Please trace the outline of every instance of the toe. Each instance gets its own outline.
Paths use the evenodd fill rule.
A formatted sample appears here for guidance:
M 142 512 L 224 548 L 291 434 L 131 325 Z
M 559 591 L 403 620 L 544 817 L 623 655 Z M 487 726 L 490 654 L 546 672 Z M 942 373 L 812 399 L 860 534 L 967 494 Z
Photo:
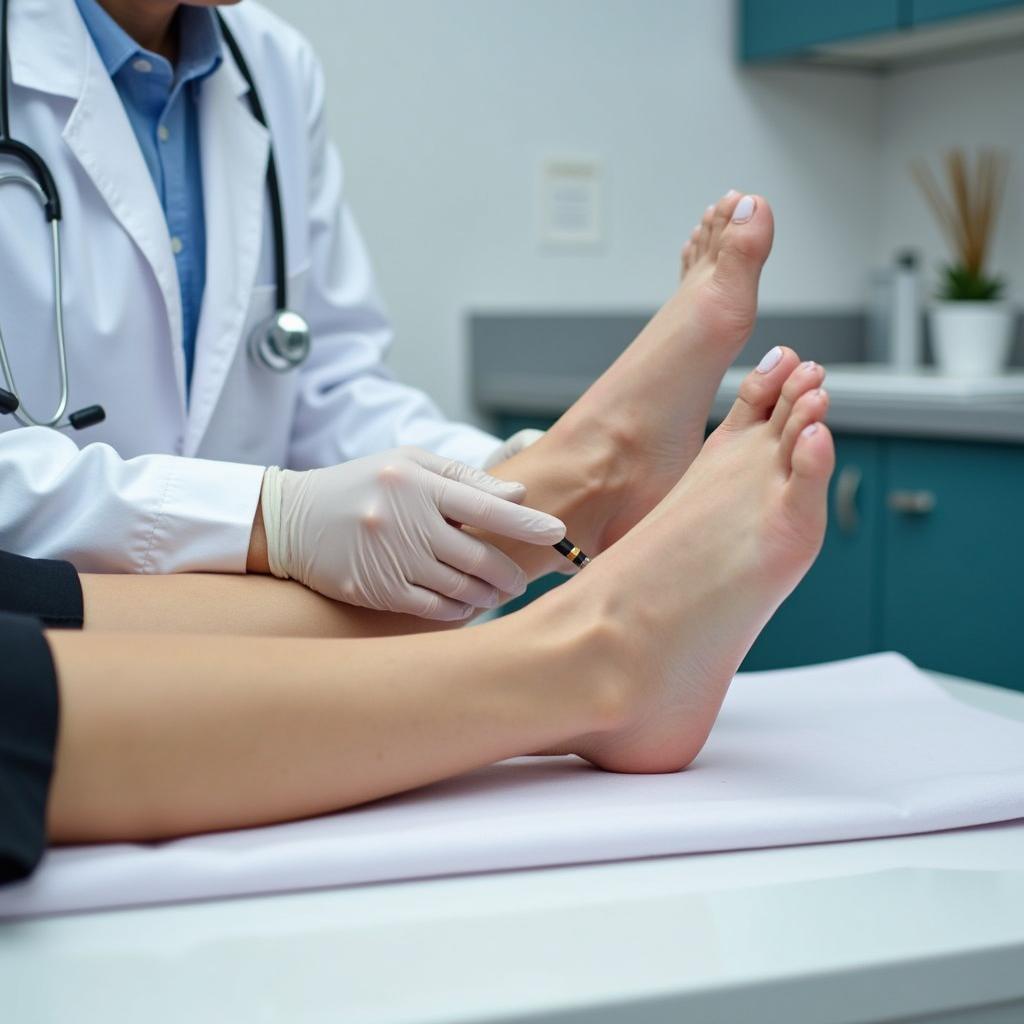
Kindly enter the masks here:
M 833 440 L 827 427 L 823 423 L 813 422 L 803 428 L 797 437 L 792 456 L 791 474 L 786 484 L 786 499 L 793 521 L 798 524 L 808 538 L 820 544 L 823 535 L 827 513 L 827 492 L 829 479 L 834 469 L 835 459 Z
M 777 434 L 781 435 L 797 401 L 802 395 L 821 386 L 825 376 L 824 369 L 812 360 L 800 364 L 784 383 L 777 403 L 771 417 L 771 423 Z
M 708 206 L 705 211 L 700 223 L 700 251 L 702 256 L 709 252 L 713 219 L 715 210 L 715 206 Z
M 722 425 L 727 429 L 743 429 L 766 421 L 777 403 L 784 383 L 798 364 L 798 356 L 789 348 L 777 346 L 767 353 L 756 368 L 741 383 L 737 399 Z
M 742 194 L 735 190 L 731 190 L 721 198 L 715 206 L 712 221 L 710 244 L 711 255 L 716 255 L 720 245 L 722 235 L 726 226 L 730 221 L 741 198 Z
M 681 256 L 681 276 L 685 276 L 685 274 L 691 267 L 693 260 L 694 245 L 691 241 L 687 241 L 683 248 Z
M 701 238 L 701 225 L 699 222 L 693 229 L 689 240 L 689 244 L 691 249 L 691 266 L 700 258 L 701 254 L 700 240 Z
M 736 281 L 736 274 L 757 281 L 762 267 L 771 249 L 774 231 L 773 215 L 768 202 L 762 197 L 754 195 L 743 195 L 734 204 L 729 221 L 723 226 L 718 243 L 717 269 L 726 276 L 725 283 L 730 284 Z
M 779 453 L 783 466 L 788 474 L 796 443 L 805 428 L 824 419 L 828 411 L 829 397 L 825 389 L 817 388 L 801 395 L 795 402 L 790 415 L 784 427 L 779 447 Z

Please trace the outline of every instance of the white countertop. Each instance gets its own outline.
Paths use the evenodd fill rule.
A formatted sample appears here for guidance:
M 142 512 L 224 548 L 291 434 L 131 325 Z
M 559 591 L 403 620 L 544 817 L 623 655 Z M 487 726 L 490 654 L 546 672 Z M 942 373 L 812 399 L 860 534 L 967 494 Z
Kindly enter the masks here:
M 995 1003 L 1019 1003 L 986 1020 L 1024 1021 L 1024 822 L 921 836 L 420 881 L 323 892 L 59 917 L 0 925 L 0 990 L 5 1020 L 25 1024 L 38 1021 L 111 1022 L 341 1021 L 396 1022 L 529 1020 L 737 1022 L 839 1024 L 934 1014 Z M 948 680 L 952 693 L 970 703 L 1024 720 L 1024 694 Z

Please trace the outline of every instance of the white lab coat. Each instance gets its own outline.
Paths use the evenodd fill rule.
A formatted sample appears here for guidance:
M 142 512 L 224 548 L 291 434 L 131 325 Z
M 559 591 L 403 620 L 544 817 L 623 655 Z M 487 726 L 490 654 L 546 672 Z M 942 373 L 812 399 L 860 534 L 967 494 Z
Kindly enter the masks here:
M 223 11 L 252 69 L 272 130 L 284 208 L 290 304 L 308 319 L 315 337 L 311 356 L 298 373 L 276 374 L 253 365 L 245 347 L 251 326 L 273 310 L 273 247 L 266 188 L 268 133 L 250 114 L 244 80 L 227 52 L 218 71 L 202 84 L 199 114 L 207 244 L 207 273 L 190 399 L 186 404 L 179 284 L 163 211 L 125 112 L 72 0 L 14 0 L 10 6 L 12 133 L 45 156 L 63 202 L 65 312 L 71 391 L 69 410 L 101 403 L 108 420 L 77 435 L 0 423 L 0 547 L 31 555 L 69 558 L 82 570 L 138 572 L 243 571 L 263 466 L 315 467 L 410 443 L 480 466 L 499 441 L 472 427 L 447 421 L 424 394 L 395 382 L 380 361 L 391 337 L 364 246 L 344 200 L 341 162 L 325 136 L 323 73 L 308 43 L 294 30 L 251 0 Z M 58 395 L 48 232 L 41 207 L 26 188 L 0 187 L 0 320 L 23 401 L 38 416 L 50 416 Z

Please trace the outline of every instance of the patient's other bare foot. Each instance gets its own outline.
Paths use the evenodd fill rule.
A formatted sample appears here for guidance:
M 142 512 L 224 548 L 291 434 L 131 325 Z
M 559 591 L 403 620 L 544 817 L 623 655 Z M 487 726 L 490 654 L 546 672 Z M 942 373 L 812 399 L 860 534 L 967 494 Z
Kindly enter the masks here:
M 683 253 L 684 275 L 679 288 L 618 360 L 538 443 L 561 444 L 579 452 L 581 446 L 611 442 L 618 489 L 615 511 L 609 517 L 604 509 L 601 524 L 569 523 L 575 540 L 587 539 L 596 550 L 603 550 L 634 526 L 674 486 L 701 449 L 712 403 L 725 371 L 748 339 L 756 318 L 758 281 L 771 247 L 774 227 L 771 209 L 764 198 L 731 193 L 709 208 Z M 592 540 L 586 536 L 588 525 L 595 525 L 598 535 Z
M 835 458 L 830 433 L 821 421 L 827 409 L 822 369 L 812 362 L 798 365 L 791 351 L 769 353 L 775 369 L 747 376 L 733 409 L 675 488 L 637 527 L 575 579 L 536 603 L 535 610 L 550 622 L 596 603 L 625 656 L 617 668 L 623 689 L 623 715 L 612 730 L 583 737 L 569 748 L 602 768 L 627 772 L 667 772 L 686 767 L 703 746 L 733 675 L 763 626 L 807 571 L 820 549 L 826 522 L 826 493 Z

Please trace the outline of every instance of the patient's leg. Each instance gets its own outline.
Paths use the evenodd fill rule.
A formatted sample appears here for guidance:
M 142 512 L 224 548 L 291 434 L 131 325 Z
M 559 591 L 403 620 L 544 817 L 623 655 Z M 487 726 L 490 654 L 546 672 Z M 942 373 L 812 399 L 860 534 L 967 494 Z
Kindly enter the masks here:
M 597 659 L 604 638 L 586 616 L 551 630 L 518 615 L 474 629 L 382 639 L 316 640 L 207 636 L 54 632 L 48 635 L 58 672 L 61 710 L 56 764 L 48 810 L 50 840 L 58 843 L 154 839 L 289 820 L 337 810 L 413 788 L 617 722 L 614 681 Z M 590 669 L 580 674 L 581 656 Z
M 122 575 L 82 574 L 81 579 L 84 604 L 84 627 L 87 631 L 210 634 L 319 638 L 383 637 L 435 630 L 449 625 L 412 616 L 376 611 L 333 601 L 297 583 L 260 575 L 181 574 L 173 575 Z
M 758 279 L 772 242 L 773 219 L 765 200 L 731 193 L 711 208 L 684 251 L 684 276 L 680 287 L 627 350 L 540 441 L 493 471 L 497 475 L 525 483 L 528 502 L 564 519 L 571 539 L 596 555 L 635 524 L 675 484 L 701 447 L 710 407 L 723 374 L 749 336 L 755 318 Z M 192 576 L 83 576 L 87 628 L 294 636 L 384 636 L 452 628 L 447 624 L 339 605 L 298 587 L 266 577 Z M 568 564 L 548 549 L 491 538 L 535 577 Z M 779 372 L 787 372 L 796 362 L 793 353 L 779 350 Z
M 702 746 L 737 666 L 762 625 L 810 565 L 824 532 L 826 487 L 834 456 L 828 431 L 818 423 L 826 408 L 819 369 L 810 365 L 792 373 L 780 399 L 781 369 L 747 378 L 736 406 L 680 484 L 639 526 L 568 585 L 506 619 L 455 633 L 348 641 L 104 635 L 60 632 L 50 634 L 61 686 L 61 725 L 50 809 L 51 836 L 58 841 L 146 839 L 273 822 L 337 810 L 435 781 L 506 757 L 542 749 L 573 750 L 609 770 L 672 771 L 687 765 Z

